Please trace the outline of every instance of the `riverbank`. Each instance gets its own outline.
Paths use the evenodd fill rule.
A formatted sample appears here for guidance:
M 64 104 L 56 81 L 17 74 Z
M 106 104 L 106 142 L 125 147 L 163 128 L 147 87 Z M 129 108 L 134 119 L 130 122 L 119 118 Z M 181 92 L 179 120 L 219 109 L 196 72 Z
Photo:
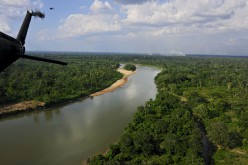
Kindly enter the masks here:
M 113 92 L 96 97 L 83 97 L 70 101 L 65 101 L 64 105 L 51 105 L 52 107 L 31 112 L 14 115 L 1 119 L 1 127 L 0 131 L 3 132 L 0 139 L 1 152 L 4 159 L 0 159 L 0 164 L 24 164 L 31 165 L 35 162 L 42 164 L 52 165 L 57 164 L 64 165 L 73 164 L 82 164 L 82 161 L 108 150 L 110 144 L 117 142 L 125 128 L 132 119 L 133 114 L 137 111 L 137 107 L 144 105 L 147 100 L 155 98 L 157 91 L 153 78 L 157 75 L 158 71 L 147 67 L 138 67 L 137 71 L 129 77 L 127 83 Z M 124 76 L 118 73 L 119 78 L 114 80 L 106 88 Z M 13 141 L 13 137 L 18 137 Z
M 95 96 L 99 96 L 103 94 L 111 92 L 122 86 L 128 81 L 128 77 L 134 73 L 133 71 L 129 71 L 121 68 L 120 67 L 117 71 L 123 74 L 124 75 L 122 79 L 118 80 L 113 84 L 109 87 L 101 91 L 91 94 L 90 96 L 94 97 Z
M 17 103 L 4 106 L 0 107 L 0 118 L 18 114 L 26 112 L 29 112 L 44 109 L 54 107 L 62 104 L 60 103 L 52 105 L 47 105 L 45 104 L 47 103 L 38 101 L 32 100 L 29 101 L 25 101 Z M 123 78 L 117 81 L 109 87 L 103 90 L 83 97 L 94 96 L 98 96 L 106 93 L 111 92 L 125 84 L 128 80 L 128 77 L 134 73 L 135 72 L 125 70 L 121 68 L 120 67 L 117 71 L 123 74 Z M 73 98 L 74 101 L 78 99 L 79 98 Z M 72 101 L 70 100 L 68 101 L 66 101 L 66 103 Z
M 45 107 L 45 102 L 41 102 L 33 100 L 29 100 L 31 101 L 25 101 L 18 103 L 4 106 L 0 108 L 0 117 L 3 117 L 11 115 L 18 114 L 24 112 L 32 111 L 42 109 Z

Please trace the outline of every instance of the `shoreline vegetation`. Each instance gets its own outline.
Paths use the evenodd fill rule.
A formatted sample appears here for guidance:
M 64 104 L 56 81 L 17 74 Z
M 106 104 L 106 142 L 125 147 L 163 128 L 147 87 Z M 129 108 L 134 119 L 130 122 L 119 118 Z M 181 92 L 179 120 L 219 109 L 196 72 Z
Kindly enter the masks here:
M 101 154 L 88 159 L 89 164 L 247 164 L 248 160 L 248 90 L 248 59 L 240 57 L 219 57 L 197 56 L 175 57 L 135 55 L 100 55 L 98 56 L 87 55 L 83 56 L 62 56 L 66 61 L 73 62 L 66 69 L 58 66 L 45 67 L 40 65 L 41 71 L 35 70 L 39 64 L 32 66 L 33 62 L 24 67 L 20 60 L 15 63 L 19 68 L 2 73 L 2 81 L 0 78 L 0 101 L 6 102 L 12 99 L 19 101 L 26 97 L 29 93 L 34 99 L 33 95 L 44 96 L 42 101 L 51 100 L 55 99 L 61 95 L 61 90 L 68 92 L 57 101 L 65 102 L 64 99 L 81 98 L 84 96 L 88 96 L 95 91 L 100 91 L 122 77 L 120 73 L 115 70 L 119 66 L 117 62 L 141 64 L 143 65 L 160 67 L 162 71 L 155 77 L 155 81 L 158 93 L 156 99 L 147 101 L 145 105 L 137 108 L 137 112 L 133 116 L 133 120 L 128 125 L 119 139 L 117 143 L 110 145 L 108 152 L 103 155 Z M 45 91 L 37 94 L 37 88 L 42 84 L 41 88 L 50 87 Z M 60 81 L 56 82 L 58 77 L 53 74 L 55 70 L 62 75 Z M 16 79 L 20 77 L 24 77 L 23 86 L 19 85 L 22 79 Z M 36 79 L 37 83 L 31 89 L 30 87 Z M 103 81 L 107 79 L 110 80 L 103 84 Z M 76 93 L 71 93 L 75 87 Z M 44 69 L 49 68 L 45 74 Z M 31 74 L 33 68 L 35 74 Z M 60 55 L 56 58 L 63 58 Z M 82 88 L 84 93 L 80 92 Z
M 133 115 L 133 119 L 124 130 L 118 141 L 110 146 L 108 151 L 104 154 L 96 155 L 88 160 L 88 164 L 92 165 L 99 164 L 203 164 L 247 164 L 248 142 L 248 133 L 247 129 L 248 125 L 248 104 L 247 100 L 248 96 L 247 69 L 248 60 L 244 58 L 204 57 L 163 57 L 147 56 L 145 57 L 135 57 L 133 61 L 129 59 L 129 63 L 133 62 L 158 66 L 162 67 L 162 71 L 155 77 L 155 81 L 158 92 L 156 99 L 147 101 L 145 105 L 137 108 L 137 112 Z
M 7 105 L 0 107 L 0 118 L 2 117 L 6 117 L 11 115 L 15 115 L 21 113 L 39 110 L 43 109 L 47 109 L 53 107 L 57 107 L 55 106 L 61 105 L 61 103 L 50 105 L 47 106 L 45 102 L 38 101 L 34 100 L 29 100 L 31 101 L 25 101 Z M 128 81 L 128 77 L 134 73 L 133 71 L 129 71 L 122 68 L 117 69 L 117 71 L 123 75 L 123 77 L 115 82 L 110 86 L 104 89 L 84 97 L 83 98 L 89 97 L 99 96 L 113 91 L 122 86 Z M 75 100 L 78 98 L 74 98 L 71 100 L 64 101 L 67 103 L 73 100 Z

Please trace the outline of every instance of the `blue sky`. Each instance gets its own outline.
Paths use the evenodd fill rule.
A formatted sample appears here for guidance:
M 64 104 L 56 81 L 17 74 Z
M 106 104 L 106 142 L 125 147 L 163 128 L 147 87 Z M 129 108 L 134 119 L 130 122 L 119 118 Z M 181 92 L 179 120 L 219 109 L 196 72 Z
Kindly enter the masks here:
M 186 54 L 186 53 L 199 54 L 248 55 L 248 4 L 247 0 L 74 0 L 72 1 L 64 0 L 0 0 L 0 30 L 12 36 L 16 36 L 26 12 L 26 9 L 39 9 L 46 14 L 44 21 L 33 17 L 25 45 L 27 50 L 56 51 L 108 52 L 158 53 L 169 54 Z M 49 7 L 54 7 L 54 10 L 50 10 Z

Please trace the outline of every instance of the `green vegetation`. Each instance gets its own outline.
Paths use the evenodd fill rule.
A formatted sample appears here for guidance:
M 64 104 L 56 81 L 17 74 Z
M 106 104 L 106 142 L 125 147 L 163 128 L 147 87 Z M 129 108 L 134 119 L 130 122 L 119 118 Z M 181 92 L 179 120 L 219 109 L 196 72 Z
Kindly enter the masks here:
M 136 66 L 132 64 L 126 64 L 124 67 L 125 70 L 134 71 L 136 70 Z
M 69 62 L 67 67 L 31 61 L 23 60 L 18 61 L 9 68 L 0 74 L 0 105 L 29 100 L 34 100 L 43 101 L 49 104 L 57 103 L 87 95 L 108 86 L 121 77 L 122 75 L 115 70 L 121 62 L 160 67 L 162 71 L 156 76 L 155 81 L 158 89 L 158 93 L 155 100 L 150 100 L 143 106 L 139 107 L 137 112 L 134 116 L 132 122 L 128 125 L 120 139 L 117 143 L 110 146 L 110 150 L 104 155 L 98 155 L 91 159 L 90 164 L 246 164 L 248 161 L 248 86 L 248 58 L 214 57 L 171 57 L 155 56 L 133 55 L 85 55 L 81 56 L 75 55 L 62 55 L 49 57 Z
M 110 150 L 105 156 L 100 155 L 91 160 L 91 164 L 157 164 L 176 164 L 184 162 L 187 163 L 204 164 L 204 160 L 201 157 L 202 146 L 201 141 L 201 132 L 193 118 L 189 109 L 184 105 L 180 101 L 177 97 L 165 92 L 158 93 L 157 100 L 147 102 L 145 107 L 139 107 L 138 112 L 134 115 L 133 120 L 126 129 L 120 140 L 117 144 L 111 145 Z
M 248 161 L 248 102 L 248 58 L 200 57 L 186 57 L 134 56 L 132 60 L 131 57 L 119 57 L 124 61 L 162 67 L 163 71 L 157 75 L 155 79 L 158 89 L 157 99 L 148 101 L 145 106 L 139 107 L 137 113 L 134 115 L 132 123 L 129 124 L 124 133 L 116 144 L 110 146 L 110 150 L 104 155 L 99 155 L 90 160 L 90 164 L 212 164 L 246 164 Z
M 4 105 L 29 100 L 34 100 L 46 102 L 46 105 L 59 103 L 76 98 L 85 96 L 110 86 L 114 82 L 123 76 L 115 69 L 119 67 L 119 63 L 107 60 L 105 57 L 89 55 L 80 56 L 70 55 L 62 55 L 58 56 L 47 56 L 45 57 L 69 62 L 68 66 L 63 66 L 27 60 L 18 60 L 10 67 L 0 74 L 0 105 Z

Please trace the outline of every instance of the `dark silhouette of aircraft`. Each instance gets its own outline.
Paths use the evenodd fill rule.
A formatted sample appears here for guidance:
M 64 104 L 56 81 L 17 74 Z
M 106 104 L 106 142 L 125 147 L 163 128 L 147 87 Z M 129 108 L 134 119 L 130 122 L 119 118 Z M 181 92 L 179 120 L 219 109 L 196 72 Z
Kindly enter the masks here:
M 54 10 L 54 8 L 52 7 L 50 7 L 50 10 Z
M 34 11 L 27 11 L 26 15 L 19 32 L 16 39 L 0 31 L 0 72 L 1 72 L 10 65 L 14 62 L 20 58 L 30 59 L 33 60 L 46 62 L 58 64 L 63 65 L 67 65 L 67 63 L 49 59 L 37 57 L 33 56 L 25 55 L 25 48 L 24 46 L 27 33 L 32 16 L 39 17 L 43 19 L 45 16 L 45 14 L 38 11 L 32 12 Z

